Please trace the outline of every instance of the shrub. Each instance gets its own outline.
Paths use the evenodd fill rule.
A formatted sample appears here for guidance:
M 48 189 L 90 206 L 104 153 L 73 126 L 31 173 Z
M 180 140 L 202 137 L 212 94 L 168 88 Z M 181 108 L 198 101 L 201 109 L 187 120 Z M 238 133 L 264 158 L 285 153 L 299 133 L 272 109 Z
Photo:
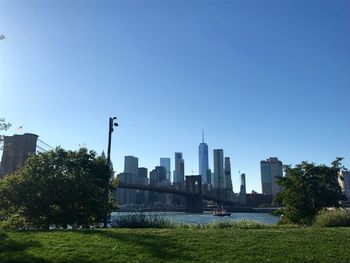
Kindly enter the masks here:
M 114 228 L 118 228 L 116 227 L 123 228 L 168 228 L 173 227 L 173 224 L 170 219 L 169 219 L 163 215 L 155 214 L 151 214 L 147 215 L 141 212 L 140 213 L 124 215 L 113 216 L 111 220 L 111 227 Z
M 348 210 L 334 209 L 336 210 L 323 210 L 317 214 L 314 225 L 318 226 L 327 227 L 350 227 L 350 211 Z
M 175 227 L 183 228 L 188 229 L 224 229 L 228 228 L 245 229 L 260 229 L 273 228 L 277 227 L 276 225 L 272 225 L 260 223 L 253 220 L 242 220 L 238 221 L 229 221 L 227 222 L 215 221 L 211 223 L 207 224 L 176 224 Z

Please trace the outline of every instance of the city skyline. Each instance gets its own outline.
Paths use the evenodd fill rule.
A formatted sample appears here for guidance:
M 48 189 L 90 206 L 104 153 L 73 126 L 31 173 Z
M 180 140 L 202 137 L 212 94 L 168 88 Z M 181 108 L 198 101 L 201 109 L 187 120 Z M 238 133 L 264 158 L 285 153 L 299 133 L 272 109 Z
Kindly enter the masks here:
M 151 169 L 158 164 L 160 157 L 173 157 L 175 152 L 182 152 L 185 160 L 185 175 L 198 173 L 198 147 L 201 129 L 204 128 L 209 148 L 209 166 L 213 166 L 212 149 L 223 149 L 230 158 L 233 190 L 239 192 L 239 171 L 246 173 L 247 192 L 261 191 L 260 161 L 276 155 L 284 164 L 294 165 L 305 160 L 328 165 L 338 156 L 344 157 L 344 165 L 350 168 L 350 110 L 348 106 L 350 94 L 350 38 L 348 18 L 350 3 L 346 1 L 289 1 L 285 2 L 231 1 L 220 2 L 180 1 L 151 2 L 139 1 L 84 2 L 42 2 L 0 1 L 0 33 L 7 38 L 0 41 L 0 115 L 14 126 L 3 134 L 12 135 L 20 125 L 23 132 L 38 134 L 39 138 L 54 147 L 59 145 L 66 149 L 76 149 L 81 145 L 100 153 L 107 150 L 108 117 L 117 116 L 119 125 L 113 131 L 111 160 L 117 173 L 123 172 L 123 156 L 132 155 L 140 157 L 139 166 Z

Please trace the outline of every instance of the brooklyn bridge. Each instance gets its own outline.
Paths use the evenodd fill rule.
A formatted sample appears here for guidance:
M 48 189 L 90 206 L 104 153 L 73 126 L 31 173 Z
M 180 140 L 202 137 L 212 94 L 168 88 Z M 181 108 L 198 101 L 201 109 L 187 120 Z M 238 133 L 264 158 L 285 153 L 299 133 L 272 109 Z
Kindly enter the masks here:
M 201 176 L 186 176 L 185 185 L 185 189 L 177 189 L 173 187 L 165 187 L 148 185 L 132 184 L 119 181 L 118 188 L 134 189 L 139 190 L 151 191 L 163 193 L 167 193 L 181 196 L 185 197 L 186 201 L 186 212 L 191 213 L 203 213 L 203 200 L 210 200 L 215 202 L 220 205 L 238 206 L 240 205 L 236 202 L 222 198 L 214 194 L 203 193 L 202 190 Z

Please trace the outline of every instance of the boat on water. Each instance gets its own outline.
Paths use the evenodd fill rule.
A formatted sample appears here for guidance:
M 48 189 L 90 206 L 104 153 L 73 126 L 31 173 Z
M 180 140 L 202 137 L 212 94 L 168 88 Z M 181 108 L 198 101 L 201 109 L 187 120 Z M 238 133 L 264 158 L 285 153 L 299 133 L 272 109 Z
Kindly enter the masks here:
M 231 216 L 231 213 L 226 211 L 221 207 L 221 209 L 216 208 L 216 209 L 213 210 L 213 216 L 221 216 L 219 217 Z

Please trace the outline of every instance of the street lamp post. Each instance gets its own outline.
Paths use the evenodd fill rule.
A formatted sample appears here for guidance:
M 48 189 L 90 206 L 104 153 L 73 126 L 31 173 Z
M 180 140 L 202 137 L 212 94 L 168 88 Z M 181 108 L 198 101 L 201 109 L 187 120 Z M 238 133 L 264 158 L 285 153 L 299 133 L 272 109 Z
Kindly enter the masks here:
M 109 120 L 109 124 L 108 141 L 107 159 L 107 162 L 108 166 L 111 170 L 111 156 L 110 158 L 111 148 L 112 133 L 114 130 L 114 126 L 118 126 L 118 124 L 116 121 L 117 118 L 115 117 L 110 117 Z M 108 222 L 107 215 L 107 211 L 106 211 L 104 220 L 103 225 L 104 228 L 107 228 L 107 220 Z M 108 189 L 106 189 L 106 196 L 108 199 Z
M 111 161 L 110 159 L 111 147 L 112 133 L 114 130 L 113 126 L 118 126 L 118 123 L 115 122 L 117 118 L 115 117 L 110 117 L 109 120 L 109 128 L 108 143 L 107 158 L 107 162 L 110 167 L 110 163 Z

